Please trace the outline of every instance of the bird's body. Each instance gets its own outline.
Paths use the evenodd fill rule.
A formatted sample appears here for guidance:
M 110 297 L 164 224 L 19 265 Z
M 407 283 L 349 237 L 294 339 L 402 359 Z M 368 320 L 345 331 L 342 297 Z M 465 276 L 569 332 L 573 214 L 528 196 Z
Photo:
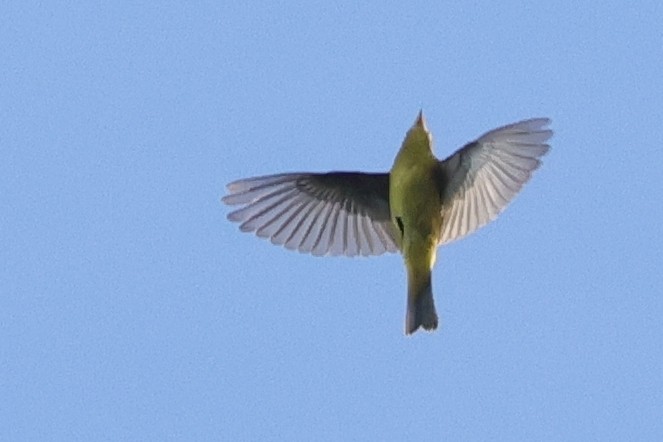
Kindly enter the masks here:
M 432 293 L 431 272 L 435 262 L 437 248 L 442 224 L 441 197 L 438 187 L 437 167 L 438 163 L 432 152 L 430 138 L 426 129 L 421 113 L 414 126 L 410 129 L 390 171 L 390 184 L 389 195 L 391 218 L 397 233 L 397 242 L 401 251 L 407 271 L 408 287 L 406 326 L 406 333 L 410 334 L 420 326 L 427 330 L 435 329 L 439 323 L 434 305 Z
M 431 275 L 438 246 L 466 236 L 495 218 L 515 196 L 529 179 L 550 147 L 545 143 L 553 134 L 546 127 L 550 120 L 540 118 L 522 121 L 488 132 L 475 141 L 467 144 L 442 162 L 433 155 L 431 138 L 421 112 L 409 131 L 389 173 L 334 172 L 324 173 L 292 173 L 244 179 L 229 184 L 229 194 L 222 199 L 228 204 L 244 206 L 228 215 L 229 220 L 241 223 L 240 230 L 255 231 L 258 236 L 269 238 L 273 243 L 316 255 L 377 255 L 387 252 L 401 251 L 407 269 L 408 289 L 406 324 L 405 333 L 410 334 L 422 327 L 426 330 L 434 330 L 439 325 L 432 294 Z

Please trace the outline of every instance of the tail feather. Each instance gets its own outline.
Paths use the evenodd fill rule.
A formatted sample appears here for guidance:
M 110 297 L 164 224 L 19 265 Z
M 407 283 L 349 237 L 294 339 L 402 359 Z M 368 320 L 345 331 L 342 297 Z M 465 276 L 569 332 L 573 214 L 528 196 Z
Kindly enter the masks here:
M 420 327 L 427 331 L 431 331 L 436 329 L 438 325 L 438 318 L 435 307 L 433 298 L 431 281 L 429 275 L 428 282 L 418 287 L 409 287 L 408 294 L 408 299 L 406 321 L 406 334 L 409 335 L 413 333 Z

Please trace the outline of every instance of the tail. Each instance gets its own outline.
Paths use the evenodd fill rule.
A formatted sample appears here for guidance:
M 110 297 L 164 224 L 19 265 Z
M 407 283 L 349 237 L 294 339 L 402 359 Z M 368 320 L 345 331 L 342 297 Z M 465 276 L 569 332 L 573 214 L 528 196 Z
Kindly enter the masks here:
M 408 297 L 406 321 L 406 334 L 409 335 L 413 333 L 420 327 L 427 331 L 431 331 L 436 329 L 438 325 L 438 318 L 435 307 L 433 298 L 430 271 L 426 276 L 421 278 L 416 278 L 408 274 Z

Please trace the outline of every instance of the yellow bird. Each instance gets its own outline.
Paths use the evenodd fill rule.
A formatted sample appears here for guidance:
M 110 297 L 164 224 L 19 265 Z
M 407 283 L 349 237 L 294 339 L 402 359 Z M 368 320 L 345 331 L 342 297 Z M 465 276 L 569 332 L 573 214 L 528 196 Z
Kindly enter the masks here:
M 228 185 L 229 194 L 222 199 L 226 204 L 243 206 L 227 215 L 229 220 L 240 223 L 240 229 L 270 239 L 272 243 L 294 250 L 319 256 L 325 255 L 366 256 L 401 251 L 407 269 L 408 291 L 405 334 L 412 334 L 420 327 L 426 330 L 436 330 L 438 321 L 432 294 L 431 273 L 436 257 L 437 246 L 465 237 L 497 217 L 521 189 L 541 163 L 540 159 L 549 149 L 547 142 L 552 135 L 547 118 L 529 119 L 495 129 L 470 142 L 442 162 L 433 155 L 431 136 L 420 111 L 415 122 L 408 132 L 389 173 L 336 172 L 322 173 L 288 173 L 237 180 Z

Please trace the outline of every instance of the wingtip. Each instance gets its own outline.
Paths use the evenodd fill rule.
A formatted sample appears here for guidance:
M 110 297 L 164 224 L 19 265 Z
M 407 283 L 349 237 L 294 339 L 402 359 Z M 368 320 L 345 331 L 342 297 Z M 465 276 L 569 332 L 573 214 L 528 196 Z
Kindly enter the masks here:
M 552 119 L 548 117 L 538 117 L 528 120 L 531 122 L 539 126 L 539 128 L 544 129 L 552 124 Z

